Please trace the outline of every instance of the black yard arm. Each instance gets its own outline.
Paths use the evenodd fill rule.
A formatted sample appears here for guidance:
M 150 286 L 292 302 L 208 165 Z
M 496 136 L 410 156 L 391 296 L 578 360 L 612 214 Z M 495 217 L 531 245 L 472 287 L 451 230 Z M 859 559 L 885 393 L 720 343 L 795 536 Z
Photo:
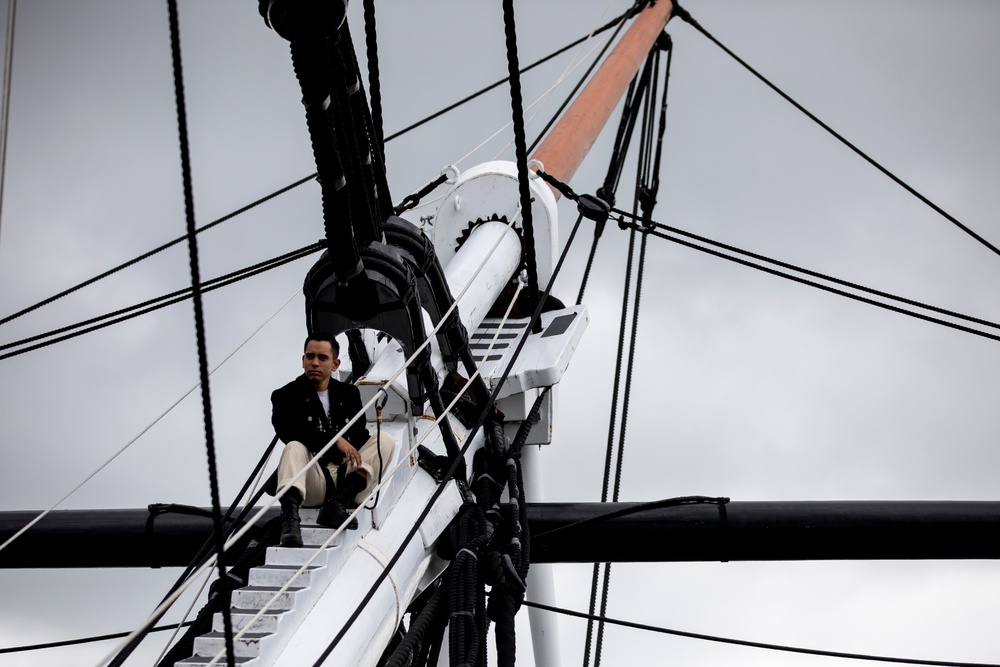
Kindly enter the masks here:
M 836 501 L 824 502 L 590 503 L 537 503 L 528 505 L 532 562 L 680 562 L 713 561 L 1000 559 L 1000 502 L 960 501 Z M 210 517 L 164 512 L 151 522 L 148 510 L 65 510 L 53 512 L 0 552 L 0 568 L 163 567 L 186 566 L 211 531 Z M 0 512 L 0 544 L 35 517 L 37 511 Z

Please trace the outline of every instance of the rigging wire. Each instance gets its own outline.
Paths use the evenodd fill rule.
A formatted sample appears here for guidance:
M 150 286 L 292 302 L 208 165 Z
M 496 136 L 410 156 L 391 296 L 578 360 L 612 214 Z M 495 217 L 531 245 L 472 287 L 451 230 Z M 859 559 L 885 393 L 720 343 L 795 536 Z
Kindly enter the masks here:
M 691 632 L 676 630 L 603 616 L 598 616 L 525 600 L 523 605 L 578 618 L 594 620 L 624 627 L 677 636 L 735 645 L 779 651 L 821 656 L 850 659 L 943 667 L 1000 667 L 1000 665 L 993 663 L 981 663 L 954 661 L 941 661 L 882 656 L 804 648 L 729 638 Z
M 810 112 L 758 72 L 719 41 L 704 28 L 684 9 L 674 2 L 673 15 L 686 22 L 730 56 L 767 86 L 855 153 L 912 195 L 994 253 L 1000 256 L 1000 249 L 991 243 L 905 182 Z
M 662 141 L 666 120 L 667 91 L 672 45 L 669 41 L 658 41 L 647 57 L 646 66 L 633 101 L 642 100 L 642 117 L 633 202 L 633 215 L 641 209 L 642 223 L 647 223 L 656 202 L 659 180 L 657 174 L 661 159 Z M 622 401 L 622 412 L 619 430 L 612 502 L 619 502 L 626 433 L 630 402 L 630 392 L 634 367 L 639 317 L 648 236 L 643 234 L 641 239 L 636 278 L 627 363 Z M 654 104 L 657 98 L 661 46 L 668 51 L 660 110 L 658 131 L 654 141 Z M 605 562 L 600 615 L 606 614 L 610 585 L 611 564 Z M 609 423 L 608 446 L 604 485 L 604 500 L 610 473 L 610 460 L 615 423 L 613 415 Z M 600 666 L 605 625 L 599 622 L 595 650 L 595 667 Z M 628 303 L 627 286 L 623 303 L 619 347 L 619 356 L 623 345 Z M 631 251 L 634 246 L 635 230 L 631 231 L 629 245 L 630 249 L 627 274 L 631 275 Z M 621 364 L 620 357 L 616 369 L 616 398 Z M 631 135 L 636 114 L 632 113 L 627 134 Z M 592 590 L 591 604 L 595 598 L 597 569 L 595 565 L 595 586 Z M 588 641 L 592 623 L 588 621 Z M 585 658 L 585 666 L 589 658 L 589 653 Z M 618 160 L 625 159 L 623 153 Z
M 7 148 L 9 128 L 11 85 L 15 29 L 16 7 L 16 0 L 8 0 L 7 28 L 6 35 L 4 67 L 2 105 L 0 109 L 0 220 L 2 220 L 6 166 Z
M 192 290 L 188 287 L 135 305 L 41 334 L 34 335 L 17 341 L 0 345 L 0 351 L 24 345 L 39 340 L 70 332 L 66 335 L 61 337 L 0 355 L 2 360 L 44 347 L 131 319 L 185 300 L 191 296 Z M 207 293 L 295 261 L 322 250 L 322 243 L 318 242 L 274 258 L 204 282 L 202 292 Z

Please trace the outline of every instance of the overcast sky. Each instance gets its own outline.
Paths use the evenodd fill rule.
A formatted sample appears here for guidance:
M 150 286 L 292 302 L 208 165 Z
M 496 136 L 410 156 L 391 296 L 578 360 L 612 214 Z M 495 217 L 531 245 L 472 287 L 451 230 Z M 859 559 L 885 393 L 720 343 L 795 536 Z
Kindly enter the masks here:
M 1000 479 L 998 421 L 1000 343 L 879 310 L 651 238 L 643 296 L 621 498 L 631 501 L 700 494 L 744 500 L 995 500 Z M 180 235 L 185 229 L 165 2 L 31 2 L 18 2 L 6 180 L 0 229 L 0 316 L 7 315 Z M 1000 320 L 1000 259 L 881 175 L 780 99 L 689 26 L 670 23 L 675 48 L 657 220 L 795 264 L 996 322 Z M 991 242 L 1000 246 L 1000 42 L 1000 4 L 983 1 L 690 1 L 686 6 L 708 31 L 879 162 Z M 683 630 L 808 647 L 939 660 L 1000 662 L 995 616 L 1000 570 L 995 562 L 618 564 L 613 570 L 609 615 Z M 190 302 L 49 348 L 0 362 L 0 510 L 44 509 L 154 420 L 198 380 Z M 263 25 L 251 0 L 179 2 L 197 221 L 203 224 L 315 171 L 286 43 Z M 500 2 L 379 2 L 380 60 L 386 131 L 391 133 L 507 73 Z M 559 397 L 555 445 L 544 452 L 547 500 L 594 501 L 600 497 L 627 236 L 608 226 L 586 297 L 592 320 Z M 156 605 L 176 571 L 0 571 L 0 646 L 130 630 Z M 223 498 L 232 497 L 270 439 L 268 393 L 297 374 L 304 319 L 299 295 L 211 378 L 211 390 Z M 155 501 L 209 505 L 201 409 L 197 391 L 66 503 L 65 508 L 143 507 Z M 510 118 L 508 92 L 501 89 L 388 145 L 389 184 L 397 202 L 455 162 L 462 170 L 501 154 L 511 133 L 458 162 Z M 317 185 L 313 182 L 199 237 L 202 277 L 211 278 L 307 244 L 323 236 Z M 182 246 L 0 329 L 0 344 L 85 319 L 187 286 L 187 250 Z M 205 296 L 210 364 L 216 365 L 296 292 L 312 261 L 308 259 Z M 604 665 L 634 664 L 655 655 L 680 665 L 825 665 L 833 659 L 785 655 L 610 628 L 605 635 Z M 622 12 L 628 2 L 517 2 L 521 62 L 532 62 Z M 99 646 L 0 656 L 0 666 L 96 663 L 111 647 Z M 557 568 L 560 604 L 585 611 L 591 566 Z M 595 192 L 607 167 L 614 121 L 571 184 L 577 192 Z M 575 299 L 590 239 L 586 228 L 555 291 L 567 302 Z M 571 61 L 568 55 L 524 77 L 526 101 L 545 91 Z M 584 624 L 567 618 L 561 624 L 564 665 L 581 663 Z M 569 89 L 564 84 L 528 130 L 532 138 Z M 364 42 L 359 2 L 350 16 L 356 40 Z M 576 216 L 563 202 L 563 239 Z

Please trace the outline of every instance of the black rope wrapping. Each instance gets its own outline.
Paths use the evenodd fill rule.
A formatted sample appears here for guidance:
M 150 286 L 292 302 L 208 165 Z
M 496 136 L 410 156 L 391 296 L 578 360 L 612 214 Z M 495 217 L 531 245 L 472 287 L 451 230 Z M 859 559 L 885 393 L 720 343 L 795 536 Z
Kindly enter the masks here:
M 427 664 L 426 657 L 431 644 L 427 640 L 437 627 L 443 631 L 447 608 L 445 603 L 448 587 L 443 583 L 439 582 L 431 597 L 415 617 L 411 613 L 411 623 L 410 628 L 400 643 L 386 661 L 384 667 L 401 667 L 422 666 Z
M 686 22 L 720 48 L 753 75 L 781 97 L 852 151 L 905 190 L 995 254 L 1000 255 L 1000 249 L 991 243 L 905 182 L 810 112 L 740 58 L 707 31 L 684 9 L 675 2 L 672 14 Z
M 293 39 L 289 45 L 292 65 L 302 91 L 306 122 L 320 184 L 325 236 L 335 274 L 343 281 L 360 273 L 360 259 L 352 224 L 352 210 L 342 163 L 337 144 L 333 139 L 333 130 L 329 110 L 333 105 L 328 87 L 327 55 L 320 39 L 314 38 L 309 40 Z
M 371 161 L 370 169 L 366 177 L 374 193 L 377 215 L 373 221 L 373 240 L 382 240 L 384 233 L 383 224 L 388 212 L 392 210 L 392 201 L 387 179 L 382 122 L 382 107 L 377 65 L 377 36 L 373 36 L 375 44 L 368 44 L 369 52 L 369 79 L 373 88 L 372 95 L 378 95 L 378 116 L 367 100 L 365 87 L 360 78 L 360 66 L 351 41 L 348 24 L 345 22 L 343 29 L 347 42 L 342 48 L 342 58 L 350 64 L 358 79 L 358 90 L 355 115 L 364 127 Z M 375 70 L 371 69 L 374 55 Z M 366 38 L 368 35 L 368 25 L 366 21 Z M 374 98 L 370 104 L 377 104 Z
M 480 558 L 494 536 L 494 528 L 470 494 L 466 493 L 466 501 L 443 535 L 437 549 L 438 555 L 451 562 L 448 572 L 447 582 L 449 593 L 449 655 L 451 667 L 485 667 L 487 619 L 485 611 L 485 593 L 480 575 Z
M 489 564 L 491 571 L 488 581 L 492 586 L 487 613 L 496 626 L 497 661 L 500 667 L 514 667 L 516 658 L 515 616 L 523 603 L 530 562 L 530 535 L 528 529 L 527 511 L 521 463 L 521 452 L 533 426 L 539 421 L 540 408 L 550 388 L 546 388 L 536 398 L 528 414 L 521 424 L 513 442 L 506 447 L 506 452 L 490 452 L 493 457 L 504 460 L 509 499 L 510 539 L 506 547 L 506 554 L 495 550 L 489 554 Z
M 198 353 L 207 459 L 215 536 L 219 590 L 223 611 L 227 666 L 232 667 L 235 663 L 232 621 L 229 602 L 230 590 L 224 559 L 224 545 L 222 516 L 218 485 L 218 475 L 215 448 L 204 317 L 201 295 L 201 287 L 189 148 L 188 141 L 182 64 L 181 59 L 179 26 L 176 0 L 168 0 L 171 44 L 180 145 L 193 301 Z
M 381 148 L 373 147 L 373 123 L 361 79 L 348 22 L 344 21 L 338 39 L 339 57 L 331 59 L 331 71 L 336 77 L 330 82 L 333 87 L 339 82 L 343 87 L 343 97 L 335 95 L 335 99 L 341 99 L 340 111 L 342 116 L 340 122 L 335 124 L 337 141 L 343 146 L 342 155 L 349 156 L 344 168 L 353 176 L 347 180 L 355 216 L 355 233 L 361 246 L 383 239 L 383 225 L 382 198 L 390 205 L 384 171 Z

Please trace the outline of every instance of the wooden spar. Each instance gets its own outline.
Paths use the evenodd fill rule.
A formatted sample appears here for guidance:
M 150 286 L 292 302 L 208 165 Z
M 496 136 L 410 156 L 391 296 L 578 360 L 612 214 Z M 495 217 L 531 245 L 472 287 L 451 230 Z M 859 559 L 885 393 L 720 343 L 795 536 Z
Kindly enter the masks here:
M 542 163 L 544 171 L 564 183 L 568 183 L 595 141 L 669 19 L 673 8 L 671 0 L 660 0 L 643 10 L 583 90 L 542 142 L 532 158 Z M 561 194 L 553 189 L 557 199 Z
M 527 510 L 533 564 L 575 562 L 703 562 L 708 561 L 998 559 L 1000 547 L 995 538 L 1000 521 L 1000 501 L 863 501 L 759 502 L 727 502 L 724 511 L 716 504 L 691 504 L 653 507 L 654 503 L 528 503 Z M 0 568 L 162 567 L 185 566 L 211 534 L 212 522 L 206 507 L 200 515 L 164 513 L 151 520 L 147 509 L 109 510 L 58 510 L 51 513 L 0 554 Z M 38 512 L 0 512 L 0 543 L 36 516 Z M 233 562 L 242 553 L 243 545 L 227 552 Z M 278 515 L 278 508 L 272 508 L 260 524 Z

